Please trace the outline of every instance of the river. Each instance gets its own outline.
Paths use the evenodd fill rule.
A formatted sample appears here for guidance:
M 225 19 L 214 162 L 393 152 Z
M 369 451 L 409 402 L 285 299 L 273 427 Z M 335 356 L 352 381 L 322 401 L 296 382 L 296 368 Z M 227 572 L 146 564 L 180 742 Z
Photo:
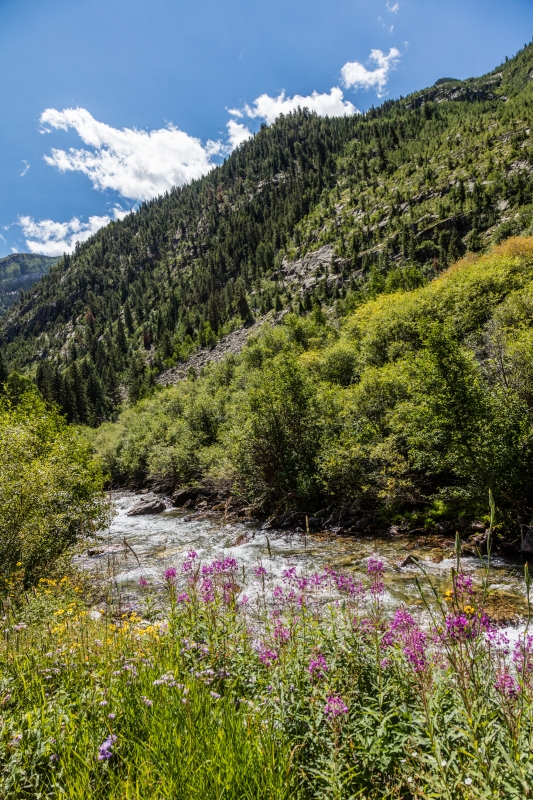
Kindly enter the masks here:
M 246 572 L 261 562 L 273 577 L 281 579 L 284 569 L 294 566 L 300 571 L 311 572 L 328 566 L 349 572 L 356 578 L 366 578 L 368 557 L 377 557 L 384 562 L 385 602 L 392 607 L 404 604 L 415 606 L 423 604 L 417 584 L 417 578 L 425 582 L 422 570 L 413 562 L 403 564 L 409 554 L 419 560 L 433 584 L 443 591 L 451 586 L 450 575 L 455 559 L 451 544 L 437 538 L 404 535 L 388 536 L 341 536 L 325 533 L 300 534 L 292 531 L 264 530 L 256 521 L 228 522 L 217 516 L 192 517 L 183 510 L 171 509 L 156 515 L 129 517 L 127 511 L 139 497 L 129 492 L 120 492 L 113 495 L 114 514 L 108 530 L 101 534 L 97 544 L 77 556 L 78 563 L 93 575 L 108 579 L 118 592 L 125 607 L 136 608 L 139 593 L 138 584 L 142 575 L 155 590 L 163 586 L 165 569 L 179 566 L 189 550 L 194 549 L 203 563 L 223 555 L 231 555 Z M 495 617 L 505 623 L 526 613 L 523 563 L 494 555 L 491 560 L 491 606 Z M 462 557 L 462 568 L 480 586 L 485 565 L 478 556 Z

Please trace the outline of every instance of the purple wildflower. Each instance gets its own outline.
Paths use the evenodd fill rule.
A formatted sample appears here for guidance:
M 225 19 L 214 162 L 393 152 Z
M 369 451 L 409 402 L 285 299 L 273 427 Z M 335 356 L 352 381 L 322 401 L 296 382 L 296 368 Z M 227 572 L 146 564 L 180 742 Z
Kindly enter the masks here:
M 324 677 L 326 672 L 328 671 L 328 666 L 325 657 L 319 653 L 313 658 L 311 658 L 310 663 L 308 668 L 311 678 L 315 678 L 319 679 Z
M 198 553 L 193 549 L 191 549 L 187 554 L 187 558 L 190 560 L 195 560 L 197 557 L 198 559 Z
M 185 604 L 190 602 L 190 600 L 189 596 L 187 592 L 182 592 L 184 593 L 180 593 L 177 597 L 177 602 L 179 603 L 183 603 Z
M 113 720 L 116 718 L 116 714 L 114 713 L 109 713 L 108 715 L 108 719 Z
M 274 629 L 274 638 L 280 643 L 286 643 L 290 638 L 290 631 L 279 622 L 278 622 Z
M 278 659 L 278 655 L 276 651 L 269 649 L 265 647 L 262 647 L 259 653 L 259 658 L 262 663 L 268 667 L 272 666 Z
M 147 706 L 150 707 L 153 705 L 153 701 L 147 697 L 143 695 L 141 698 L 142 702 Z
M 207 604 L 215 601 L 215 594 L 213 582 L 209 578 L 205 577 L 202 581 L 200 588 L 201 593 L 203 602 Z
M 148 582 L 144 576 L 141 576 L 139 579 L 138 584 L 141 589 L 143 589 L 147 587 L 148 586 Z
M 55 764 L 57 764 L 59 760 L 59 755 L 56 753 L 50 755 L 50 763 Z
M 469 576 L 460 573 L 456 575 L 455 582 L 455 589 L 458 596 L 461 596 L 465 594 L 471 595 L 473 593 L 472 578 Z
M 325 705 L 324 710 L 325 715 L 330 721 L 340 716 L 348 713 L 348 708 L 341 697 L 337 696 L 329 696 Z
M 375 575 L 377 574 L 382 575 L 384 570 L 384 566 L 382 561 L 373 558 L 369 558 L 367 564 L 367 571 L 369 575 Z
M 266 576 L 267 572 L 266 568 L 261 565 L 258 565 L 254 570 L 256 576 L 259 577 Z
M 177 575 L 177 569 L 173 567 L 169 567 L 165 572 L 164 577 L 166 581 L 170 583 L 171 582 L 175 579 Z
M 500 672 L 495 683 L 495 689 L 508 699 L 513 699 L 517 697 L 520 691 L 520 686 L 516 680 L 516 679 L 506 672 Z
M 111 759 L 113 755 L 113 747 L 117 740 L 117 735 L 110 734 L 106 740 L 100 745 L 98 755 L 98 761 L 107 761 Z

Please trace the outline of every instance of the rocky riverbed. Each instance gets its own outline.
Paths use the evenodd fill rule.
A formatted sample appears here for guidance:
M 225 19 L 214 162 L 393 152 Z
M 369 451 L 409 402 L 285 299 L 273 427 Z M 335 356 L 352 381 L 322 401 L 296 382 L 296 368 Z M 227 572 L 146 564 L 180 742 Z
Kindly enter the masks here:
M 293 566 L 308 573 L 329 566 L 362 578 L 366 575 L 368 557 L 379 557 L 385 564 L 385 600 L 391 606 L 406 605 L 424 607 L 416 581 L 427 583 L 424 572 L 443 593 L 450 587 L 450 572 L 456 561 L 452 536 L 412 534 L 395 528 L 380 534 L 361 531 L 356 535 L 320 530 L 305 531 L 278 527 L 271 521 L 265 524 L 253 519 L 225 519 L 222 509 L 197 508 L 193 514 L 189 509 L 176 509 L 167 501 L 155 498 L 165 508 L 162 512 L 153 497 L 126 492 L 113 493 L 114 515 L 107 531 L 102 532 L 94 544 L 77 557 L 79 565 L 94 575 L 110 582 L 126 607 L 136 604 L 139 594 L 139 580 L 142 576 L 155 589 L 163 586 L 165 569 L 180 564 L 190 549 L 195 549 L 203 563 L 225 554 L 234 557 L 245 572 L 260 563 L 265 565 L 274 579 L 282 577 L 283 570 Z M 515 624 L 525 617 L 526 607 L 522 561 L 496 556 L 491 559 L 491 594 L 488 601 L 488 610 L 493 619 L 503 624 Z M 478 555 L 468 554 L 462 558 L 463 570 L 471 575 L 480 588 L 485 563 Z M 148 509 L 147 513 L 131 513 L 136 507 Z

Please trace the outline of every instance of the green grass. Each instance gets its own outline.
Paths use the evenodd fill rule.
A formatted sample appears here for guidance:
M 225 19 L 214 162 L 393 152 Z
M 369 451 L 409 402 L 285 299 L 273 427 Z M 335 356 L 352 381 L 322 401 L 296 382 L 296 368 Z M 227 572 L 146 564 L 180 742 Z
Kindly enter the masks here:
M 5 600 L 0 662 L 0 797 L 18 798 L 193 798 L 204 799 L 277 798 L 354 798 L 522 798 L 530 796 L 533 777 L 533 638 L 524 633 L 512 647 L 490 623 L 483 608 L 491 586 L 472 586 L 462 568 L 453 573 L 446 597 L 434 596 L 422 626 L 404 609 L 387 612 L 381 582 L 384 565 L 370 561 L 367 586 L 356 586 L 349 576 L 330 571 L 308 576 L 288 570 L 281 582 L 274 580 L 268 565 L 259 565 L 248 578 L 231 558 L 201 566 L 190 557 L 183 571 L 168 575 L 166 592 L 143 587 L 142 613 L 122 613 L 109 604 L 99 620 L 89 613 L 81 590 L 69 580 L 43 580 L 32 593 L 13 589 Z M 247 601 L 243 591 L 253 592 L 254 601 Z M 341 599 L 327 602 L 334 592 Z

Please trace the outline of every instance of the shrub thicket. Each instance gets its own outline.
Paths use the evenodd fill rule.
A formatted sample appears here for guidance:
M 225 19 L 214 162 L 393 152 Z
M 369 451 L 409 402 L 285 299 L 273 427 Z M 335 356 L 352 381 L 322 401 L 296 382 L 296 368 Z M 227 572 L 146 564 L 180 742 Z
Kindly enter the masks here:
M 442 513 L 480 513 L 488 487 L 492 489 L 509 522 L 527 522 L 533 502 L 533 396 L 530 389 L 533 370 L 533 239 L 513 239 L 486 255 L 464 259 L 428 285 L 406 291 L 400 289 L 362 303 L 340 323 L 317 309 L 305 318 L 288 313 L 279 327 L 266 327 L 246 345 L 241 355 L 207 367 L 197 381 L 186 380 L 123 412 L 116 424 L 104 424 L 93 436 L 106 468 L 116 479 L 158 482 L 162 486 L 186 485 L 207 478 L 233 484 L 232 489 L 263 508 L 345 502 L 389 515 L 422 512 L 429 523 Z

